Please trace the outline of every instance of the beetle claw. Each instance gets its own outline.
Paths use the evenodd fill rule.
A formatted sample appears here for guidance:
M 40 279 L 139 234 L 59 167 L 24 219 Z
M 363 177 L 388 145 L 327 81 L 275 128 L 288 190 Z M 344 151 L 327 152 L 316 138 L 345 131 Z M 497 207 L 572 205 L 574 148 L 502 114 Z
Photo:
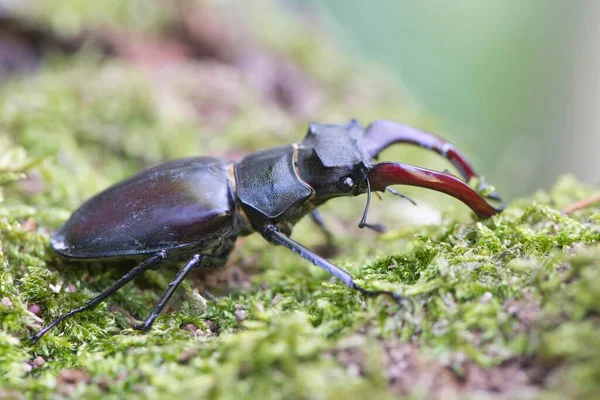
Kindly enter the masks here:
M 393 292 L 390 292 L 390 295 L 397 304 L 404 309 L 406 309 L 411 312 L 413 312 L 414 308 L 413 304 L 408 297 L 403 296 Z
M 131 324 L 132 329 L 146 333 L 150 328 L 150 326 L 148 326 L 144 323 L 136 323 L 138 322 Z
M 382 291 L 365 289 L 360 286 L 356 285 L 353 287 L 365 296 L 370 297 L 374 297 L 383 295 L 387 296 L 393 300 L 401 307 L 404 309 L 408 309 L 412 311 L 413 309 L 412 303 L 410 299 L 395 292 L 389 291 Z
M 488 194 L 483 197 L 496 201 L 501 202 L 503 201 L 501 197 L 495 192 L 492 192 Z M 480 183 L 477 190 L 480 192 L 484 191 L 489 186 L 488 184 L 484 182 L 480 182 Z

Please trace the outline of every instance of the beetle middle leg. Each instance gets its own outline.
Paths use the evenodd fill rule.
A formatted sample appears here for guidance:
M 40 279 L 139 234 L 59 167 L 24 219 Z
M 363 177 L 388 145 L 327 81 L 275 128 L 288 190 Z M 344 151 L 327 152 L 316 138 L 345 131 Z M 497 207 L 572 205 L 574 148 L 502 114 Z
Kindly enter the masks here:
M 262 232 L 263 237 L 271 243 L 281 245 L 289 249 L 338 278 L 349 288 L 357 290 L 364 295 L 370 297 L 382 295 L 387 295 L 394 299 L 401 306 L 405 298 L 396 293 L 388 291 L 371 290 L 363 288 L 354 282 L 353 278 L 348 272 L 326 260 L 287 236 L 281 232 L 273 225 L 267 225 Z
M 139 324 L 133 324 L 133 329 L 140 330 L 144 332 L 149 330 L 160 313 L 174 293 L 177 288 L 189 273 L 193 269 L 199 266 L 201 263 L 203 256 L 199 254 L 196 254 L 190 259 L 169 284 L 167 289 L 157 304 L 143 323 Z
M 34 344 L 46 333 L 62 321 L 74 315 L 85 311 L 92 310 L 105 300 L 107 298 L 133 279 L 148 270 L 158 268 L 167 258 L 167 251 L 159 251 L 154 255 L 145 260 L 137 266 L 132 269 L 125 275 L 84 305 L 61 315 L 51 323 L 35 334 L 29 337 L 29 340 Z
M 326 225 L 321 212 L 315 209 L 311 213 L 311 218 L 313 221 L 319 228 L 326 238 L 326 243 L 328 247 L 334 247 L 333 239 L 333 235 Z

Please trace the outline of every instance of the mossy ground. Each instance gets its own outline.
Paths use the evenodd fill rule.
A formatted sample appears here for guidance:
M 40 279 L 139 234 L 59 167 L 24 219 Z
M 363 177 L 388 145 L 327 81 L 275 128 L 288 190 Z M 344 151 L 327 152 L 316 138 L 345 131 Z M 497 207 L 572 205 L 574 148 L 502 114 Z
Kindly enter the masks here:
M 161 160 L 199 154 L 237 157 L 245 151 L 298 140 L 304 133 L 308 116 L 290 112 L 263 95 L 231 66 L 171 66 L 167 75 L 114 59 L 98 62 L 91 54 L 55 58 L 34 75 L 16 78 L 0 87 L 0 323 L 0 398 L 84 397 L 159 398 L 182 396 L 227 398 L 385 398 L 397 395 L 421 396 L 584 397 L 600 394 L 600 211 L 593 207 L 565 216 L 557 210 L 596 191 L 567 176 L 550 191 L 512 202 L 505 212 L 486 221 L 475 221 L 459 203 L 436 194 L 418 191 L 419 208 L 393 198 L 374 206 L 370 219 L 386 221 L 391 231 L 379 237 L 351 228 L 358 221 L 365 199 L 341 200 L 323 209 L 341 250 L 331 260 L 350 271 L 364 286 L 401 292 L 410 300 L 403 308 L 385 298 L 366 299 L 288 251 L 273 247 L 256 236 L 241 239 L 226 269 L 211 276 L 189 278 L 147 335 L 129 329 L 133 320 L 143 319 L 164 291 L 176 268 L 147 272 L 96 309 L 65 321 L 33 347 L 24 338 L 63 312 L 75 308 L 122 275 L 127 263 L 72 263 L 59 259 L 49 248 L 49 236 L 83 200 L 112 183 Z M 349 65 L 324 39 L 315 47 L 315 37 L 276 16 L 268 31 L 257 34 L 272 48 L 294 61 L 316 84 L 320 105 L 312 108 L 311 120 L 338 121 L 357 116 L 365 122 L 383 117 L 429 125 L 396 92 L 398 87 L 371 69 Z M 384 157 L 444 169 L 445 163 L 419 150 L 393 150 Z M 296 239 L 314 248 L 324 241 L 308 221 L 303 221 L 294 233 Z M 227 114 L 196 112 L 195 106 L 216 104 L 228 109 Z M 133 26 L 155 32 L 164 29 L 164 13 L 155 26 Z M 207 286 L 218 298 L 209 302 L 199 295 Z M 217 76 L 226 77 L 224 86 L 208 84 Z M 128 18 L 123 7 L 116 18 L 107 13 L 106 20 Z

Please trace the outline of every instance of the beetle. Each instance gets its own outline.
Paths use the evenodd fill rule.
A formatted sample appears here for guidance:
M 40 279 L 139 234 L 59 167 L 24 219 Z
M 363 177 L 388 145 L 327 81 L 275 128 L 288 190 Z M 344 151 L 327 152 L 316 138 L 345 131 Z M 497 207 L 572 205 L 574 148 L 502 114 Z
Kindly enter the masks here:
M 51 238 L 51 247 L 61 256 L 71 259 L 102 259 L 116 257 L 143 257 L 142 262 L 84 305 L 61 315 L 30 338 L 34 343 L 60 322 L 78 313 L 91 310 L 135 277 L 150 269 L 158 269 L 167 259 L 186 262 L 144 322 L 132 325 L 134 329 L 147 331 L 188 273 L 195 268 L 211 268 L 223 266 L 233 248 L 237 237 L 257 232 L 271 244 L 284 246 L 338 278 L 348 287 L 359 291 L 366 296 L 389 295 L 399 302 L 403 299 L 396 293 L 366 289 L 356 284 L 349 273 L 290 238 L 293 225 L 309 213 L 323 231 L 328 232 L 316 208 L 332 198 L 367 194 L 367 201 L 359 226 L 381 231 L 381 226 L 366 223 L 371 192 L 389 191 L 400 194 L 387 186 L 398 184 L 424 187 L 448 194 L 462 201 L 481 218 L 487 218 L 501 211 L 505 206 L 494 207 L 466 183 L 477 174 L 457 148 L 434 134 L 392 121 L 376 120 L 365 129 L 357 120 L 344 124 L 310 124 L 305 138 L 300 142 L 250 153 L 237 162 L 211 157 L 193 157 L 168 162 L 146 170 L 103 191 L 82 204 Z M 438 172 L 410 165 L 392 162 L 373 163 L 381 151 L 396 143 L 414 144 L 434 151 L 448 159 L 458 170 L 465 181 L 447 172 Z M 491 193 L 486 198 L 501 201 L 497 194 Z

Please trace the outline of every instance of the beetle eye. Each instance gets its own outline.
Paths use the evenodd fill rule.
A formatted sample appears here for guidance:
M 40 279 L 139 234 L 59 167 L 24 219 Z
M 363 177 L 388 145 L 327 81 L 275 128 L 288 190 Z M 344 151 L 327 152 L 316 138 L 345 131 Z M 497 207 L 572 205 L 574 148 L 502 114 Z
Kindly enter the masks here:
M 344 177 L 346 178 L 342 178 L 340 182 L 340 189 L 345 192 L 348 192 L 352 190 L 354 186 L 354 181 L 349 177 Z

